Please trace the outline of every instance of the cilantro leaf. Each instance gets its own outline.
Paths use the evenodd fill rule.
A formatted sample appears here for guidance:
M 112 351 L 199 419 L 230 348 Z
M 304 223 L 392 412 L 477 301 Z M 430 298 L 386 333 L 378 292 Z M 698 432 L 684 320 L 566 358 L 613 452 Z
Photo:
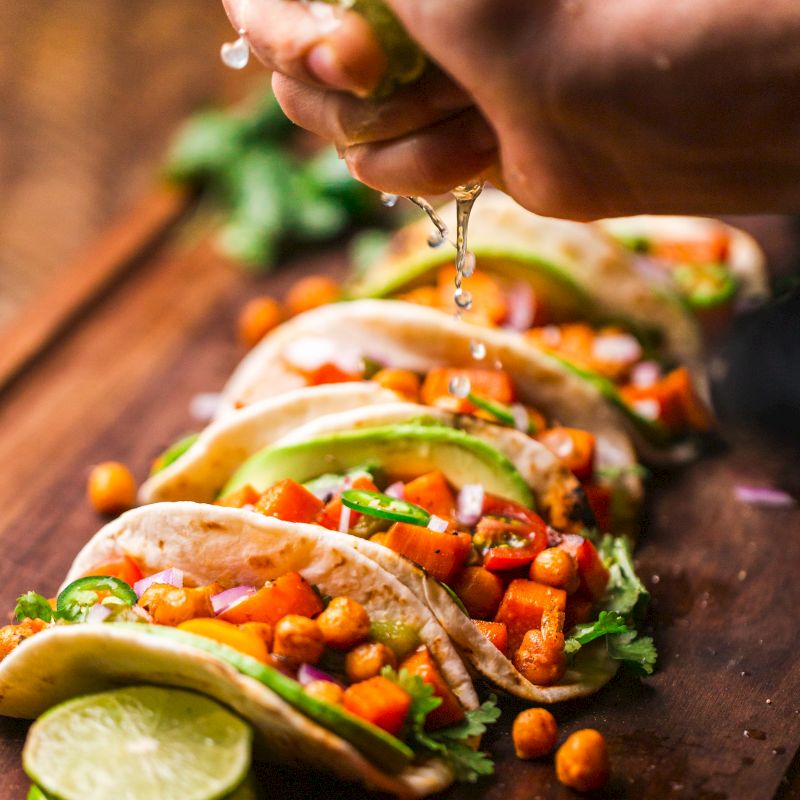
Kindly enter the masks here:
M 651 637 L 647 636 L 639 637 L 636 631 L 631 630 L 629 632 L 608 637 L 607 642 L 609 655 L 616 660 L 622 661 L 625 665 L 639 675 L 643 676 L 652 674 L 657 660 L 657 652 Z
M 18 598 L 14 611 L 14 615 L 19 622 L 26 618 L 35 619 L 40 619 L 46 622 L 51 622 L 54 618 L 54 612 L 47 599 L 43 596 L 33 591 L 29 591 Z
M 569 655 L 575 653 L 584 645 L 596 639 L 609 634 L 617 634 L 626 633 L 630 630 L 623 617 L 618 612 L 601 611 L 598 617 L 594 622 L 577 625 L 572 629 L 570 637 L 565 641 L 565 652 Z
M 417 739 L 424 730 L 425 721 L 428 714 L 439 706 L 443 701 L 434 695 L 433 687 L 423 681 L 419 676 L 410 674 L 406 669 L 401 669 L 399 673 L 395 672 L 390 666 L 383 667 L 381 674 L 396 684 L 410 695 L 411 703 L 405 725 L 407 734 L 413 739 Z
M 641 619 L 649 603 L 650 594 L 635 572 L 630 542 L 625 536 L 615 537 L 606 534 L 600 542 L 599 552 L 609 570 L 610 577 L 603 603 L 605 609 L 616 612 L 637 621 Z
M 486 725 L 494 723 L 501 716 L 501 711 L 497 706 L 496 697 L 492 694 L 489 699 L 477 708 L 466 712 L 465 718 L 461 723 L 447 727 L 432 734 L 432 738 L 439 740 L 465 740 L 471 737 L 482 735 L 486 730 Z

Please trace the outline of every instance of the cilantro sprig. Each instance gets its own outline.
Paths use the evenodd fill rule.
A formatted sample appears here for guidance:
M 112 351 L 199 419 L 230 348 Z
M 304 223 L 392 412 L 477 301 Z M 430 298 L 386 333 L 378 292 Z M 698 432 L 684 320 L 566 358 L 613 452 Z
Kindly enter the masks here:
M 501 713 L 496 704 L 496 698 L 492 696 L 478 708 L 466 712 L 464 721 L 437 731 L 425 731 L 425 722 L 428 715 L 440 705 L 443 700 L 434 696 L 433 687 L 422 681 L 420 677 L 402 669 L 398 673 L 389 667 L 384 667 L 382 675 L 395 683 L 411 696 L 411 704 L 402 737 L 416 750 L 440 757 L 450 766 L 457 780 L 474 783 L 479 777 L 494 774 L 494 765 L 489 755 L 470 748 L 466 741 L 484 733 L 487 725 L 496 721 Z
M 35 619 L 40 619 L 46 622 L 50 622 L 57 618 L 57 613 L 51 606 L 47 598 L 33 591 L 30 591 L 18 597 L 14 612 L 15 617 L 19 622 L 26 618 Z

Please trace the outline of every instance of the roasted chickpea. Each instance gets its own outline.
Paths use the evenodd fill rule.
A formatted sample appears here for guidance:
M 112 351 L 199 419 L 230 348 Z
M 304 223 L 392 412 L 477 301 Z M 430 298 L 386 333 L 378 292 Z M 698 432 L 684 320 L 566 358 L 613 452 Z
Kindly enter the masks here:
M 575 593 L 580 583 L 575 559 L 566 551 L 558 547 L 551 547 L 543 550 L 537 555 L 531 567 L 530 578 L 536 582 L 565 590 L 569 594 Z
M 526 633 L 520 646 L 514 655 L 513 662 L 516 669 L 528 680 L 532 683 L 544 686 L 551 685 L 559 680 L 566 670 L 566 660 L 564 652 L 564 639 L 563 634 L 555 634 L 546 638 L 540 630 L 532 629 Z
M 117 514 L 129 509 L 135 504 L 137 487 L 135 479 L 129 469 L 123 463 L 111 461 L 98 464 L 93 467 L 89 475 L 87 485 L 87 493 L 92 506 L 101 513 L 108 514 Z
M 316 680 L 308 684 L 304 687 L 304 691 L 310 696 L 320 701 L 337 705 L 341 704 L 344 691 L 338 684 L 325 680 Z
M 333 649 L 348 650 L 363 641 L 368 637 L 370 629 L 370 622 L 369 615 L 361 604 L 354 600 L 344 597 L 335 597 L 330 602 L 325 610 L 320 613 L 316 620 L 326 645 Z
M 418 376 L 413 371 L 393 368 L 386 368 L 378 371 L 371 379 L 384 388 L 391 390 L 399 394 L 408 399 L 418 400 L 420 389 L 420 381 Z
M 290 289 L 286 297 L 285 303 L 290 315 L 296 315 L 306 311 L 338 300 L 341 294 L 338 284 L 331 278 L 325 275 L 311 275 L 297 281 Z
M 548 754 L 554 749 L 557 738 L 557 724 L 552 714 L 544 708 L 529 708 L 519 714 L 514 721 L 512 729 L 512 736 L 517 757 L 523 759 L 538 758 Z
M 269 623 L 261 622 L 246 622 L 240 624 L 238 627 L 245 631 L 255 634 L 264 641 L 267 649 L 271 651 L 273 643 L 273 628 Z
M 555 761 L 557 778 L 563 784 L 579 791 L 591 791 L 601 788 L 608 780 L 610 769 L 606 742 L 601 733 L 593 729 L 581 729 L 570 735 L 557 751 Z
M 198 588 L 181 588 L 166 584 L 154 583 L 144 592 L 139 600 L 139 605 L 149 613 L 156 624 L 175 626 L 190 619 L 202 617 L 213 617 L 214 613 L 210 598 L 219 591 L 219 587 L 215 585 Z
M 239 314 L 237 322 L 239 340 L 248 347 L 253 347 L 270 331 L 283 321 L 284 313 L 282 307 L 274 298 L 267 296 L 260 296 L 252 299 L 244 305 Z
M 360 682 L 379 675 L 384 666 L 395 668 L 397 664 L 395 654 L 385 644 L 374 642 L 360 644 L 348 653 L 345 660 L 345 670 L 349 680 L 353 683 Z
M 313 664 L 319 660 L 325 648 L 324 637 L 316 621 L 299 615 L 290 614 L 282 618 L 274 628 L 273 649 L 274 654 L 282 656 L 291 662 L 299 664 L 303 662 Z
M 8 625 L 0 628 L 0 660 L 6 656 L 26 639 L 42 630 L 46 627 L 46 623 L 39 619 L 26 619 L 18 624 Z

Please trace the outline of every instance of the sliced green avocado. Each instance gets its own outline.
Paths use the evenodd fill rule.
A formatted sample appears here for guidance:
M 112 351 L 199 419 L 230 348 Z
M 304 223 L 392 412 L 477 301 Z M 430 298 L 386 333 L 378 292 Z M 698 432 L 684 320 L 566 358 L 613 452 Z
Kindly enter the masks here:
M 459 488 L 468 483 L 480 483 L 487 492 L 522 504 L 530 508 L 534 507 L 534 498 L 528 485 L 509 459 L 484 441 L 463 431 L 441 425 L 416 422 L 388 426 L 351 430 L 328 434 L 308 441 L 265 449 L 255 454 L 239 468 L 222 491 L 223 497 L 248 484 L 260 493 L 281 479 L 290 478 L 302 483 L 326 472 L 344 472 L 366 462 L 379 463 L 386 473 L 400 477 L 414 477 L 437 469 L 442 471 L 451 484 Z
M 172 444 L 156 458 L 150 471 L 150 476 L 154 475 L 168 467 L 189 450 L 199 437 L 200 433 L 193 433 L 185 436 Z
M 398 739 L 379 728 L 348 713 L 338 706 L 322 702 L 308 695 L 298 682 L 269 666 L 228 646 L 207 638 L 165 626 L 136 623 L 109 623 L 114 627 L 164 639 L 199 649 L 232 666 L 239 672 L 262 683 L 285 701 L 322 726 L 349 742 L 378 767 L 389 772 L 398 772 L 410 763 L 413 757 L 413 751 Z

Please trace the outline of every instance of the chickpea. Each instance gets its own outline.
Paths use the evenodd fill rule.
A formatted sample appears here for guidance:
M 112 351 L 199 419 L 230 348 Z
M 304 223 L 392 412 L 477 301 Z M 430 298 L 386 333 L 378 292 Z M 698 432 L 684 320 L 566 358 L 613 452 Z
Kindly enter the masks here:
M 341 294 L 338 284 L 331 278 L 325 275 L 311 275 L 297 281 L 290 289 L 285 300 L 285 305 L 292 316 L 320 306 L 337 301 Z
M 419 378 L 415 373 L 408 370 L 386 368 L 378 371 L 371 379 L 384 388 L 391 390 L 411 400 L 418 400 L 420 389 L 420 382 Z
M 243 630 L 254 634 L 263 640 L 269 652 L 272 649 L 273 641 L 273 628 L 269 623 L 261 622 L 246 622 L 237 626 Z
M 394 669 L 397 665 L 395 653 L 383 643 L 369 642 L 360 645 L 347 653 L 345 660 L 345 670 L 348 678 L 353 684 L 379 675 L 384 666 L 390 666 Z
M 530 578 L 535 581 L 546 585 L 565 590 L 569 594 L 575 593 L 580 583 L 576 560 L 566 551 L 558 547 L 551 547 L 543 550 L 537 555 L 531 567 Z
M 310 696 L 320 701 L 336 705 L 341 705 L 344 691 L 338 684 L 325 680 L 317 680 L 310 683 L 304 687 L 304 691 Z
M 175 626 L 190 619 L 201 617 L 213 617 L 214 613 L 210 598 L 219 591 L 219 586 L 214 585 L 198 588 L 181 588 L 166 584 L 155 583 L 150 585 L 139 599 L 139 605 L 145 609 L 151 616 L 154 623 L 171 626 Z
M 527 759 L 538 758 L 548 754 L 554 749 L 557 738 L 557 724 L 552 714 L 544 708 L 529 708 L 519 714 L 514 721 L 512 729 L 512 736 L 517 757 L 521 759 Z
M 323 635 L 316 621 L 299 615 L 289 614 L 282 618 L 274 628 L 273 649 L 274 654 L 282 656 L 291 662 L 298 664 L 303 662 L 313 664 L 319 660 L 325 648 Z
M 135 479 L 129 469 L 120 462 L 109 461 L 95 465 L 89 475 L 87 485 L 87 494 L 92 505 L 98 512 L 106 514 L 117 514 L 129 509 L 135 504 L 137 488 Z
M 593 729 L 581 729 L 570 735 L 557 751 L 555 761 L 557 778 L 563 784 L 579 791 L 591 791 L 601 788 L 608 780 L 610 769 L 606 742 L 601 733 Z
M 25 640 L 46 627 L 46 623 L 40 619 L 26 619 L 18 624 L 6 625 L 0 629 L 0 661 Z
M 336 650 L 348 650 L 363 641 L 368 637 L 370 629 L 370 620 L 368 614 L 362 605 L 356 601 L 345 597 L 335 597 L 330 602 L 325 610 L 320 613 L 316 620 L 326 645 Z
M 566 670 L 566 660 L 564 652 L 564 639 L 563 634 L 554 634 L 546 638 L 540 630 L 532 629 L 526 633 L 520 646 L 514 655 L 513 662 L 516 669 L 528 680 L 532 683 L 544 686 L 551 685 L 558 681 Z
M 269 332 L 281 322 L 284 316 L 283 308 L 274 298 L 267 296 L 260 296 L 252 299 L 244 305 L 239 314 L 237 322 L 238 335 L 241 342 L 248 347 L 253 347 Z

